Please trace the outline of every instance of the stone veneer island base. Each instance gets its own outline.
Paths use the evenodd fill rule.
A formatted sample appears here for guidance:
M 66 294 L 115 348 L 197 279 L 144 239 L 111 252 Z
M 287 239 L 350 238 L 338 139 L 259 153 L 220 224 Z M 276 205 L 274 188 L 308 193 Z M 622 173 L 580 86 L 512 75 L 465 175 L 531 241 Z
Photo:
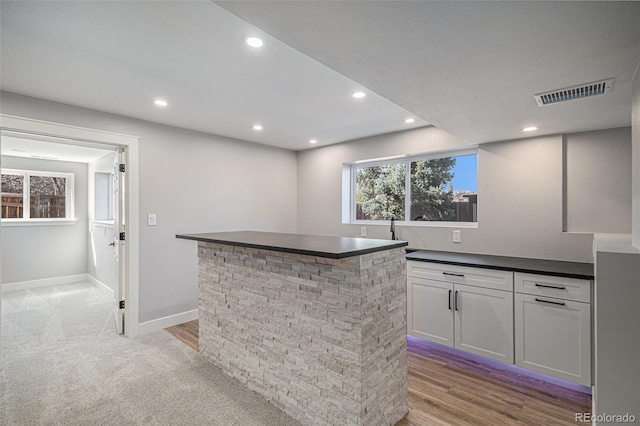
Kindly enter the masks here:
M 304 425 L 395 425 L 408 411 L 406 324 L 406 277 L 405 242 L 381 240 L 354 239 L 246 232 L 178 235 L 177 238 L 198 240 L 200 355 L 268 400 Z

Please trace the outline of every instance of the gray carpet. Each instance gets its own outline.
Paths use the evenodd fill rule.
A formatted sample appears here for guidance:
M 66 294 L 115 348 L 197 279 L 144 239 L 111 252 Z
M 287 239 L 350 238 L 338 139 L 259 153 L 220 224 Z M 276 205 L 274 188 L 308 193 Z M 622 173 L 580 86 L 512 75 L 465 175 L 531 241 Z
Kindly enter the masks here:
M 212 425 L 231 426 L 272 425 L 282 426 L 299 424 L 259 396 L 246 389 L 200 358 L 197 353 L 164 331 L 130 339 L 116 335 L 110 300 L 91 284 L 79 283 L 3 293 L 2 298 L 2 355 L 0 369 L 0 425 Z

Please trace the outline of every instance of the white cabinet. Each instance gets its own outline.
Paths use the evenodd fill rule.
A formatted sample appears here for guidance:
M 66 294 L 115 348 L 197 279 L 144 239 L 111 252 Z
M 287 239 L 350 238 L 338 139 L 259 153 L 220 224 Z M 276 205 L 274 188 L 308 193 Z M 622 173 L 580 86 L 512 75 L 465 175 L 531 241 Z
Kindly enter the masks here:
M 473 267 L 409 260 L 407 264 L 407 314 L 408 334 L 417 337 L 511 364 L 587 386 L 591 386 L 591 281 L 587 280 Z
M 408 334 L 508 363 L 513 363 L 513 273 L 504 271 L 412 261 L 408 261 Z
M 590 303 L 591 281 L 585 280 L 519 273 L 515 273 L 515 362 L 518 366 L 581 384 L 587 386 L 591 386 L 591 324 Z
M 408 277 L 408 334 L 448 346 L 454 347 L 454 323 L 452 305 L 452 298 L 453 284 L 445 282 L 413 277 Z
M 509 291 L 496 290 L 457 284 L 454 286 L 455 312 L 454 316 L 455 322 L 454 327 L 455 343 L 454 347 L 473 353 L 504 362 L 509 363 L 514 363 L 513 322 L 513 293 Z

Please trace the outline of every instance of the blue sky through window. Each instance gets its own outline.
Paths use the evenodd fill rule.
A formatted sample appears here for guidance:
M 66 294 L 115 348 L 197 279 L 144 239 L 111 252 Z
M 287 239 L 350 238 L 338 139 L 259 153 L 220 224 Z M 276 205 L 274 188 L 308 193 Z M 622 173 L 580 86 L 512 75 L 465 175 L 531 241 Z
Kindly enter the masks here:
M 471 191 L 477 194 L 477 155 L 475 154 L 470 155 L 458 156 L 457 159 L 456 165 L 453 169 L 454 177 L 453 181 L 454 189 L 457 191 Z

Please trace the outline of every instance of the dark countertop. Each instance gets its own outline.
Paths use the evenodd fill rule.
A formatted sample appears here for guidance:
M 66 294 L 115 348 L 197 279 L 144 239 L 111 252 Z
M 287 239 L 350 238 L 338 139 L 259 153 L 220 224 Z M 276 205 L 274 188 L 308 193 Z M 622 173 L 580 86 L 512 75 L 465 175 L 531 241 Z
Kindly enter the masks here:
M 404 241 L 383 240 L 377 239 L 319 236 L 279 233 L 248 231 L 189 234 L 176 235 L 176 238 L 246 247 L 267 250 L 337 259 L 365 254 L 395 248 L 404 247 L 409 244 Z
M 550 275 L 582 279 L 594 280 L 594 265 L 590 263 L 560 261 L 514 257 L 499 256 L 479 254 L 460 253 L 428 250 L 407 250 L 407 260 L 425 261 L 437 263 L 495 269 L 507 270 L 517 272 L 533 273 L 545 275 Z

